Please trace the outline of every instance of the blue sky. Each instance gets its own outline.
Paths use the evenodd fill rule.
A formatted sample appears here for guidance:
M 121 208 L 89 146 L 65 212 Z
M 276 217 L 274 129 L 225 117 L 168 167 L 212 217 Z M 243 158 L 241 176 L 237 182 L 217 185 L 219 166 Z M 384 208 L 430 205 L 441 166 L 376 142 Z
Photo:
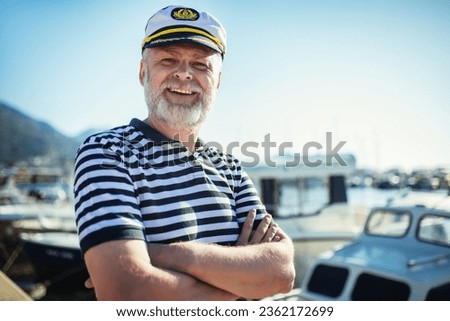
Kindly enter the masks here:
M 276 143 L 292 142 L 295 150 L 301 152 L 304 145 L 312 140 L 325 145 L 326 132 L 333 132 L 333 145 L 346 140 L 342 152 L 355 153 L 358 166 L 385 169 L 396 167 L 407 169 L 450 164 L 450 116 L 450 0 L 368 1 L 347 0 L 335 1 L 306 0 L 290 1 L 229 1 L 211 0 L 206 1 L 179 1 L 174 3 L 189 5 L 212 13 L 225 25 L 228 35 L 228 52 L 225 58 L 222 84 L 215 107 L 201 133 L 203 140 L 220 142 L 224 147 L 231 142 L 262 142 L 268 133 Z M 172 3 L 168 1 L 0 0 L 0 100 L 10 104 L 31 116 L 47 122 L 67 135 L 75 135 L 90 127 L 107 128 L 128 123 L 132 117 L 146 118 L 146 108 L 138 78 L 140 47 L 147 19 L 157 10 Z

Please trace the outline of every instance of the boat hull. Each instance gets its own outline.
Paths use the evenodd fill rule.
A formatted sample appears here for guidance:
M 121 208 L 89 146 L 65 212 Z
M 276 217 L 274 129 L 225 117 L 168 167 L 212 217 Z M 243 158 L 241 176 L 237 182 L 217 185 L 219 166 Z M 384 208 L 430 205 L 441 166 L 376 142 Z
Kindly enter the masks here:
M 36 282 L 43 283 L 46 285 L 48 291 L 67 292 L 79 291 L 85 289 L 84 283 L 88 277 L 88 273 L 77 242 L 76 234 L 68 233 L 42 233 L 38 234 L 22 235 L 24 243 L 24 250 L 28 259 L 32 265 L 36 272 L 37 276 Z

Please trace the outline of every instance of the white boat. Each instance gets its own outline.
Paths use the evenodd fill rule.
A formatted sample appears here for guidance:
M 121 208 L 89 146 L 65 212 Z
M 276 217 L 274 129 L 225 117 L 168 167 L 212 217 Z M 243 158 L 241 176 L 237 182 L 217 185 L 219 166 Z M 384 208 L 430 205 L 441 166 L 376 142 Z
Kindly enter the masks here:
M 74 208 L 73 203 L 68 202 L 66 203 L 57 204 L 41 203 L 24 203 L 4 205 L 0 206 L 0 226 L 4 227 L 0 231 L 3 230 L 7 234 L 22 232 L 26 231 L 31 232 L 67 231 L 72 232 L 76 231 Z
M 346 301 L 357 300 L 373 301 L 394 300 L 450 300 L 450 196 L 424 194 L 419 197 L 408 197 L 384 207 L 376 207 L 372 209 L 365 224 L 363 232 L 355 239 L 338 248 L 323 253 L 316 258 L 308 270 L 300 287 L 288 295 L 271 298 L 278 300 L 342 300 Z M 418 205 L 417 199 L 423 200 Z
M 73 199 L 68 194 L 60 176 L 59 171 L 40 170 L 35 169 L 31 170 L 23 170 L 3 178 L 6 182 L 3 183 L 0 189 L 0 237 L 4 236 L 2 232 L 13 233 L 12 229 L 16 233 L 22 231 L 34 231 L 38 232 L 49 231 L 76 231 Z
M 284 218 L 314 214 L 318 213 L 325 207 L 331 204 L 347 202 L 347 178 L 354 173 L 356 166 L 356 159 L 351 155 L 341 155 L 343 163 L 328 161 L 325 156 L 317 157 L 316 161 L 320 161 L 317 165 L 313 166 L 301 161 L 296 161 L 294 166 L 289 165 L 292 160 L 290 157 L 278 157 L 276 163 L 272 164 L 261 164 L 254 166 L 247 166 L 245 169 L 258 191 L 260 196 L 268 211 L 275 217 Z
M 269 213 L 271 213 L 281 227 L 294 241 L 325 240 L 340 238 L 347 239 L 355 237 L 362 222 L 357 222 L 355 217 L 348 211 L 347 179 L 355 170 L 355 158 L 351 155 L 343 155 L 342 157 L 345 161 L 345 165 L 334 162 L 328 164 L 324 161 L 315 167 L 307 166 L 302 163 L 294 167 L 288 167 L 286 160 L 278 159 L 279 164 L 272 166 L 263 165 L 245 168 L 248 174 L 252 180 L 259 194 Z

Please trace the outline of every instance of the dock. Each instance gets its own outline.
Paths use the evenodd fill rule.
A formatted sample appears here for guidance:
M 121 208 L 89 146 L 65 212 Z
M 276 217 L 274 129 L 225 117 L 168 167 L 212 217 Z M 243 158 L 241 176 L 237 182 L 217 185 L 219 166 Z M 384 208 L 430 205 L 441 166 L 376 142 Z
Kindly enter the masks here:
M 7 276 L 1 271 L 0 272 L 0 301 L 32 301 L 32 298 L 26 293 L 16 284 Z

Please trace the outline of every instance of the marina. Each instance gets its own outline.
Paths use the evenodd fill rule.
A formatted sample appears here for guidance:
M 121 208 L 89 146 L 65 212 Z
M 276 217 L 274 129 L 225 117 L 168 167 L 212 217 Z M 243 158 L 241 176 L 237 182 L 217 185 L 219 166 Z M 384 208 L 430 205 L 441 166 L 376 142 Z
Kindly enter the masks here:
M 96 300 L 93 291 L 85 288 L 84 283 L 88 276 L 85 266 L 80 254 L 73 213 L 73 200 L 66 196 L 67 187 L 58 179 L 43 178 L 42 172 L 40 181 L 48 180 L 43 184 L 15 184 L 11 181 L 4 183 L 0 191 L 3 201 L 0 207 L 0 267 L 3 274 L 1 279 L 2 285 L 0 297 L 5 300 Z M 248 169 L 248 172 L 264 201 L 280 227 L 293 239 L 295 248 L 295 263 L 297 274 L 293 292 L 288 296 L 269 299 L 298 299 L 300 292 L 311 272 L 311 268 L 321 255 L 355 240 L 360 236 L 372 208 L 389 204 L 395 200 L 404 200 L 413 195 L 419 196 L 423 199 L 445 197 L 449 192 L 445 189 L 418 191 L 408 188 L 381 188 L 374 186 L 357 186 L 350 183 L 356 168 L 349 157 L 349 167 L 298 168 L 294 170 L 286 170 L 281 167 Z M 441 259 L 448 262 L 450 258 L 445 256 Z
M 91 299 L 92 291 L 88 291 L 84 288 L 83 283 L 87 275 L 79 250 L 75 221 L 73 200 L 71 195 L 70 176 L 64 175 L 64 171 L 51 168 L 35 168 L 31 167 L 12 171 L 7 175 L 3 174 L 0 192 L 0 267 L 6 284 L 12 283 L 32 300 L 80 300 Z M 13 296 L 7 293 L 14 293 L 13 289 L 7 290 L 3 286 L 0 290 L 0 297 L 6 299 L 21 298 L 21 295 Z M 79 270 L 83 271 L 78 280 L 74 277 Z

